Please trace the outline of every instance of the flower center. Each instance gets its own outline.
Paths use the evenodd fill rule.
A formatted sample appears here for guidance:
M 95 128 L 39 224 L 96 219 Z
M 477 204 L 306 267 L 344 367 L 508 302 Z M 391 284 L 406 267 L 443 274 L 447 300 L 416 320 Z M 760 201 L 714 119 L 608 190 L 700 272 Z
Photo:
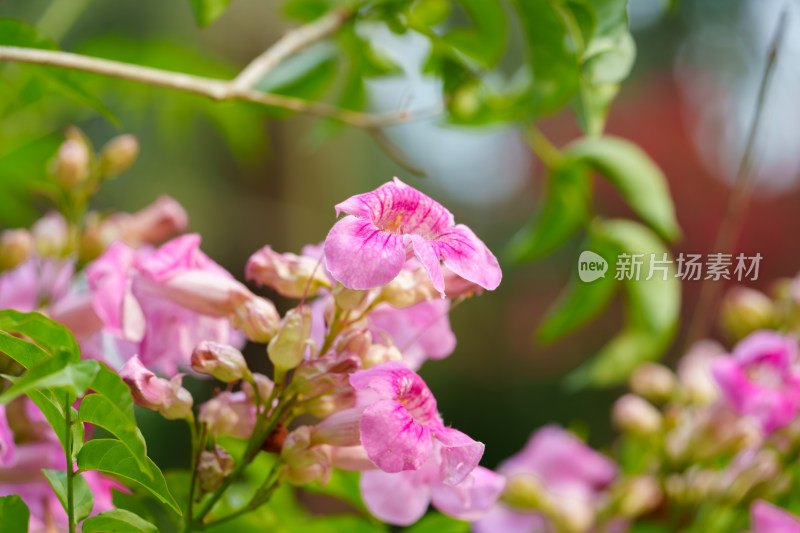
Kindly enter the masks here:
M 399 228 L 400 230 L 403 218 L 403 214 L 399 212 L 393 220 L 390 219 L 383 224 L 383 229 L 391 233 L 404 233 L 402 230 L 398 231 Z
M 784 381 L 783 374 L 780 369 L 770 364 L 762 362 L 763 363 L 757 363 L 748 367 L 746 373 L 749 379 L 758 384 L 770 388 L 780 388 Z

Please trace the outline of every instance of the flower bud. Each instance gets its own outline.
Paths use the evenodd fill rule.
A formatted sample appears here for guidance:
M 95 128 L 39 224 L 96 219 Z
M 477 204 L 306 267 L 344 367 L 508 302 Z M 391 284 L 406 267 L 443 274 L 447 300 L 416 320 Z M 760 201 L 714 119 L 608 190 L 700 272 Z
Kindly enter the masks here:
M 380 344 L 373 344 L 368 348 L 367 352 L 363 358 L 363 367 L 367 369 L 380 364 L 391 361 L 401 361 L 403 358 L 401 352 L 393 345 L 388 346 Z
M 309 306 L 304 305 L 288 311 L 278 332 L 269 343 L 267 350 L 269 358 L 276 367 L 285 371 L 297 367 L 303 360 L 304 353 L 309 342 L 312 318 Z
M 759 291 L 744 287 L 735 287 L 726 293 L 720 312 L 720 318 L 722 326 L 732 339 L 737 340 L 741 339 L 753 332 L 762 329 L 773 329 L 777 324 L 777 313 L 774 304 L 771 299 Z
M 657 409 L 641 397 L 631 394 L 626 394 L 619 398 L 615 403 L 612 410 L 612 420 L 618 428 L 625 432 L 644 437 L 652 436 L 660 432 L 662 425 L 662 415 Z
M 142 407 L 160 412 L 166 419 L 189 419 L 193 417 L 192 408 L 193 400 L 191 394 L 181 386 L 182 375 L 178 375 L 169 380 L 158 377 L 143 366 L 138 357 L 134 356 L 120 369 L 119 374 L 130 389 L 135 403 Z
M 188 216 L 185 210 L 179 203 L 169 196 L 161 196 L 155 202 L 135 213 L 117 213 L 107 218 L 104 226 L 116 226 L 115 230 L 125 242 L 135 247 L 145 244 L 157 244 L 185 231 L 188 225 Z
M 115 137 L 105 145 L 100 154 L 100 167 L 101 175 L 105 178 L 115 177 L 129 169 L 137 159 L 139 151 L 139 143 L 135 136 L 128 134 Z
M 330 282 L 319 261 L 310 257 L 296 255 L 289 253 L 279 254 L 273 251 L 270 246 L 265 246 L 250 257 L 246 266 L 246 278 L 270 287 L 282 295 L 291 298 L 299 298 L 316 295 L 320 288 L 330 288 Z
M 639 366 L 634 372 L 631 377 L 630 384 L 633 392 L 655 403 L 663 403 L 670 400 L 677 386 L 677 381 L 673 372 L 662 365 L 654 363 L 646 363 Z
M 75 139 L 67 139 L 60 147 L 55 158 L 52 163 L 52 167 L 51 172 L 56 181 L 65 188 L 70 189 L 85 181 L 89 176 L 90 156 L 88 146 L 82 141 Z
M 46 214 L 32 225 L 31 232 L 35 248 L 38 253 L 43 256 L 58 256 L 63 253 L 68 241 L 68 229 L 67 224 L 63 217 L 58 213 L 53 211 Z
M 341 335 L 336 345 L 336 351 L 340 353 L 349 352 L 355 354 L 361 359 L 365 357 L 369 348 L 372 343 L 372 334 L 366 329 L 350 329 Z
M 687 402 L 698 405 L 706 405 L 712 403 L 719 395 L 719 390 L 716 382 L 711 374 L 710 368 L 712 360 L 717 356 L 725 353 L 722 347 L 714 341 L 703 340 L 693 345 L 688 352 L 679 362 L 677 373 L 682 392 Z
M 391 281 L 382 288 L 379 296 L 380 300 L 388 303 L 394 307 L 400 309 L 409 307 L 423 301 L 439 297 L 439 295 L 430 282 L 430 278 L 424 268 L 418 268 L 414 269 L 404 269 Z
M 548 515 L 553 511 L 554 504 L 552 497 L 539 477 L 529 473 L 518 473 L 508 477 L 504 491 L 501 497 L 503 502 L 514 508 L 527 511 L 541 511 Z
M 216 491 L 221 485 L 224 480 L 231 474 L 234 468 L 234 460 L 226 450 L 219 446 L 215 445 L 213 451 L 205 450 L 201 452 L 197 466 L 198 483 L 201 491 L 208 493 Z
M 200 406 L 199 421 L 208 428 L 209 434 L 217 436 L 228 435 L 239 438 L 249 438 L 255 426 L 256 410 L 254 403 L 241 391 L 233 393 L 225 391 L 212 398 Z
M 350 387 L 343 387 L 331 393 L 324 394 L 305 403 L 303 407 L 306 412 L 318 418 L 325 418 L 335 413 L 355 406 L 356 402 L 356 392 Z
M 364 290 L 350 289 L 338 283 L 333 289 L 332 293 L 337 306 L 345 310 L 354 310 L 364 305 L 370 293 L 368 290 Z
M 621 485 L 615 488 L 617 493 L 617 505 L 619 510 L 619 514 L 626 518 L 635 518 L 643 515 L 653 510 L 660 504 L 662 497 L 662 492 L 659 484 L 657 480 L 650 476 L 641 475 L 624 480 Z
M 288 435 L 281 450 L 281 459 L 287 464 L 286 474 L 286 480 L 295 485 L 305 485 L 316 481 L 324 483 L 329 479 L 331 471 L 331 446 L 317 445 L 312 442 L 312 428 L 305 426 L 300 426 Z
M 27 230 L 21 229 L 3 231 L 0 240 L 0 270 L 4 270 L 14 268 L 25 260 L 30 254 L 33 248 L 33 239 L 31 235 Z
M 202 341 L 194 350 L 191 357 L 191 365 L 192 369 L 202 374 L 210 375 L 221 381 L 228 383 L 243 379 L 249 371 L 245 359 L 241 352 L 232 346 L 209 341 Z
M 254 295 L 248 291 L 234 291 L 231 296 L 231 300 L 234 307 L 234 314 L 229 317 L 232 326 L 243 331 L 246 337 L 254 342 L 267 343 L 275 336 L 279 329 L 281 322 L 280 317 L 274 305 L 269 300 Z

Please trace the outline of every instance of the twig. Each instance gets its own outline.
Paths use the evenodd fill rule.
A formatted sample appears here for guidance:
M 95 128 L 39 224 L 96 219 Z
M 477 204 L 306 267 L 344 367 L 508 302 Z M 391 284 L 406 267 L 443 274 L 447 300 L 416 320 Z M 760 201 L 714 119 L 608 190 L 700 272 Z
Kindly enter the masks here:
M 353 16 L 353 12 L 348 8 L 338 8 L 315 21 L 288 33 L 256 58 L 240 72 L 231 83 L 233 89 L 251 89 L 253 85 L 285 59 L 301 51 L 310 45 L 331 35 Z
M 343 109 L 321 102 L 315 102 L 293 97 L 266 93 L 250 89 L 240 89 L 235 87 L 232 81 L 203 77 L 75 54 L 68 52 L 5 46 L 0 46 L 0 61 L 11 61 L 37 64 L 84 71 L 205 96 L 218 101 L 232 100 L 249 102 L 337 120 L 358 127 L 369 129 L 379 128 L 411 120 L 417 117 L 407 110 L 400 110 L 389 114 L 376 115 Z
M 785 7 L 780 16 L 768 53 L 767 62 L 761 81 L 752 122 L 749 130 L 745 148 L 732 189 L 730 190 L 722 220 L 714 245 L 714 253 L 733 253 L 752 186 L 753 168 L 755 153 L 755 143 L 769 86 L 776 63 L 777 56 L 786 30 L 788 18 L 788 11 Z M 722 284 L 704 279 L 687 338 L 687 344 L 691 344 L 707 334 L 712 306 L 721 291 Z

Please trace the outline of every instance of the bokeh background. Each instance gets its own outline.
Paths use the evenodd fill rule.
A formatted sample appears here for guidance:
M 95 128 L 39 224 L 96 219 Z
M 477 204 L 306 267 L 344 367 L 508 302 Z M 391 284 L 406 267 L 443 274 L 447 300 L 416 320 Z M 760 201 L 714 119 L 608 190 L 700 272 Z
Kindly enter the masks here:
M 516 125 L 473 128 L 454 127 L 437 118 L 391 127 L 385 132 L 411 165 L 425 171 L 427 177 L 417 177 L 388 157 L 363 130 L 335 128 L 313 117 L 280 115 L 251 105 L 211 102 L 202 98 L 116 80 L 87 77 L 93 88 L 120 119 L 120 127 L 67 99 L 25 102 L 13 85 L 27 67 L 7 64 L 0 71 L 0 190 L 6 198 L 0 220 L 32 220 L 37 215 L 15 185 L 33 173 L 42 173 L 67 124 L 78 124 L 98 146 L 119 133 L 134 133 L 141 141 L 141 155 L 133 169 L 105 186 L 93 205 L 98 209 L 137 210 L 165 193 L 182 202 L 190 216 L 190 230 L 202 234 L 204 250 L 241 279 L 247 257 L 266 243 L 280 251 L 299 251 L 303 244 L 321 241 L 335 220 L 333 205 L 351 195 L 371 189 L 396 176 L 436 198 L 479 235 L 501 259 L 505 277 L 500 289 L 461 304 L 450 316 L 459 346 L 450 358 L 426 364 L 421 372 L 436 396 L 445 420 L 486 444 L 485 464 L 491 467 L 520 448 L 535 428 L 554 422 L 571 427 L 601 446 L 610 440 L 609 407 L 619 390 L 570 391 L 561 383 L 563 375 L 591 356 L 617 331 L 622 321 L 622 303 L 616 300 L 592 324 L 550 347 L 533 343 L 534 328 L 569 280 L 582 247 L 579 238 L 550 258 L 519 267 L 503 260 L 504 247 L 537 207 L 543 172 Z M 630 0 L 630 17 L 638 52 L 634 71 L 613 106 L 607 131 L 638 143 L 666 172 L 685 236 L 673 252 L 710 253 L 730 181 L 734 176 L 766 58 L 766 50 L 780 10 L 789 5 L 790 21 L 758 141 L 758 183 L 736 250 L 764 256 L 756 287 L 767 288 L 776 278 L 794 276 L 800 266 L 800 248 L 793 246 L 800 220 L 800 99 L 800 5 L 794 0 Z M 231 77 L 291 26 L 277 0 L 235 0 L 228 11 L 207 29 L 197 29 L 186 1 L 124 0 L 66 0 L 52 4 L 47 0 L 6 0 L 0 3 L 0 15 L 35 23 L 66 50 L 117 57 L 210 76 Z M 428 109 L 440 103 L 440 87 L 419 72 L 426 45 L 412 36 L 399 37 L 376 25 L 363 30 L 404 69 L 403 74 L 369 84 L 368 94 L 371 110 Z M 145 430 L 153 457 L 163 465 L 184 465 L 189 459 L 175 455 L 175 438 L 184 428 L 152 419 Z M 573 115 L 567 112 L 546 119 L 541 127 L 559 146 L 580 134 Z M 699 282 L 683 283 L 683 325 L 668 357 L 673 360 L 685 350 L 685 330 L 695 304 Z M 620 198 L 598 179 L 597 212 L 628 215 Z M 506 62 L 518 62 L 523 51 L 512 23 Z M 254 349 L 247 354 L 255 364 L 265 364 L 266 354 Z M 309 50 L 308 54 L 331 53 L 323 46 Z M 32 205 L 41 211 L 47 203 L 37 199 Z

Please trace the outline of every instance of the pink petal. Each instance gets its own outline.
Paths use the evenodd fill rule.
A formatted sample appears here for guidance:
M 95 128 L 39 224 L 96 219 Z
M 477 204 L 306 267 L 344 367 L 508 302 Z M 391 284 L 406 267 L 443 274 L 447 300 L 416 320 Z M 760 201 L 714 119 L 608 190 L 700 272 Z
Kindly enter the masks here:
M 465 434 L 455 429 L 445 427 L 434 430 L 433 437 L 443 445 L 441 450 L 442 462 L 440 468 L 440 478 L 442 482 L 451 485 L 455 485 L 462 482 L 477 466 L 483 454 L 485 447 L 483 443 L 475 441 Z
M 356 289 L 368 289 L 383 285 L 394 279 L 401 270 L 406 258 L 402 236 L 382 231 L 370 222 L 350 216 L 346 216 L 334 225 L 326 238 L 324 246 L 326 265 L 333 278 L 349 288 Z
M 197 234 L 187 234 L 168 241 L 153 253 L 137 258 L 137 269 L 143 275 L 157 282 L 163 282 L 180 273 L 193 270 L 200 270 L 231 278 L 231 274 L 213 261 L 200 250 L 201 237 Z
M 789 512 L 781 508 L 762 500 L 755 501 L 751 508 L 751 524 L 753 533 L 800 533 L 800 518 Z
M 130 280 L 130 272 L 136 257 L 136 251 L 122 242 L 118 241 L 111 244 L 102 255 L 90 264 L 86 269 L 88 283 L 92 292 L 92 303 L 95 311 L 107 330 L 116 336 L 123 336 L 126 312 L 136 314 L 132 303 L 126 300 L 131 297 Z
M 478 466 L 461 482 L 455 486 L 444 484 L 432 484 L 432 503 L 439 511 L 458 519 L 473 521 L 485 514 L 494 506 L 505 487 L 505 478 L 488 469 Z
M 407 526 L 415 522 L 424 515 L 429 505 L 431 497 L 431 491 L 425 471 L 409 471 L 392 474 L 376 470 L 362 472 L 360 480 L 360 486 L 362 497 L 366 506 L 371 513 L 382 521 L 399 526 Z
M 0 466 L 9 466 L 14 462 L 15 456 L 15 449 L 14 436 L 9 426 L 6 414 L 6 405 L 0 405 Z
M 409 235 L 408 237 L 412 244 L 415 255 L 422 264 L 429 276 L 433 286 L 440 294 L 442 298 L 445 298 L 445 287 L 438 250 L 427 240 L 423 237 L 419 235 Z
M 380 400 L 364 410 L 360 424 L 361 441 L 370 459 L 380 468 L 386 472 L 394 473 L 406 470 L 419 470 L 432 452 L 431 429 L 414 420 L 401 402 L 388 400 Z
M 475 283 L 489 290 L 495 289 L 500 283 L 502 275 L 497 259 L 481 240 L 467 226 L 460 224 L 450 230 L 437 236 L 435 241 L 435 245 L 446 266 L 462 278 Z
M 398 361 L 391 361 L 350 375 L 350 384 L 358 391 L 360 396 L 367 392 L 373 393 L 375 397 L 400 401 L 415 420 L 420 423 L 438 428 L 441 424 L 437 409 L 436 402 L 431 392 L 420 376 L 409 369 L 405 363 Z
M 737 344 L 733 353 L 734 358 L 743 363 L 750 363 L 764 361 L 781 368 L 786 368 L 798 360 L 797 341 L 774 331 L 760 330 L 749 335 Z
M 512 510 L 502 505 L 497 505 L 481 518 L 472 524 L 472 533 L 529 533 L 534 532 L 547 531 L 547 522 L 541 515 L 533 513 L 526 513 Z

